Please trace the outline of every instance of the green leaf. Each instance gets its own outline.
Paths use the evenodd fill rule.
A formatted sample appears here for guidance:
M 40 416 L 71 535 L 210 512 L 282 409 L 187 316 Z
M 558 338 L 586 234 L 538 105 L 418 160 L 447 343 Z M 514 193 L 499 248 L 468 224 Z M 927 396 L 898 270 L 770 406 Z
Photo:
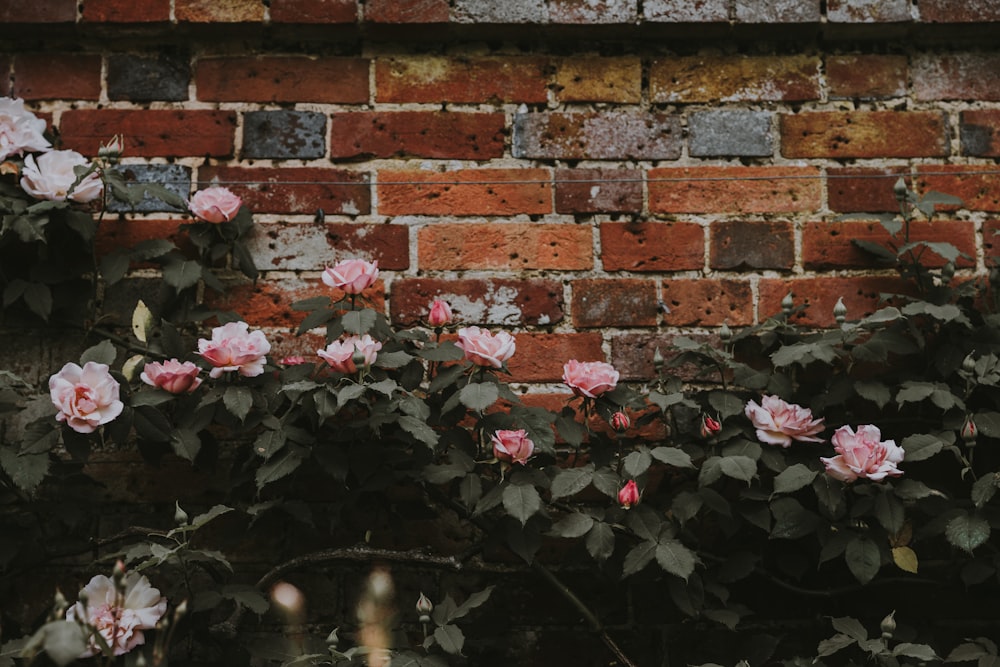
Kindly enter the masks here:
M 196 433 L 189 429 L 174 429 L 170 436 L 170 441 L 173 451 L 180 457 L 192 462 L 194 461 L 200 451 L 202 444 L 200 439 Z
M 655 448 L 650 451 L 651 456 L 655 459 L 668 465 L 679 468 L 694 468 L 690 455 L 678 448 L 672 447 L 661 446 Z
M 91 361 L 107 365 L 112 365 L 117 355 L 117 351 L 114 345 L 108 340 L 104 340 L 99 343 L 89 348 L 83 352 L 80 358 L 80 365 L 82 366 Z
M 971 498 L 977 508 L 981 508 L 987 504 L 993 497 L 997 490 L 997 480 L 994 474 L 990 474 L 977 479 L 973 485 L 971 491 Z
M 735 394 L 724 391 L 710 391 L 708 397 L 709 404 L 718 415 L 721 422 L 731 416 L 742 414 L 745 406 L 743 400 Z
M 437 432 L 426 423 L 426 421 L 420 418 L 408 415 L 401 415 L 398 419 L 398 423 L 402 429 L 424 444 L 433 449 L 438 444 L 439 436 Z
M 346 332 L 358 335 L 362 335 L 369 332 L 374 326 L 376 322 L 376 314 L 374 310 L 368 309 L 354 311 L 350 311 L 344 314 L 341 321 Z
M 806 509 L 796 500 L 790 497 L 783 497 L 773 501 L 770 505 L 771 512 L 775 518 L 775 523 L 771 531 L 770 536 L 775 539 L 797 539 L 813 533 L 820 523 L 819 517 L 814 513 Z
M 845 634 L 837 634 L 830 638 L 821 641 L 817 648 L 817 658 L 826 657 L 855 644 L 855 640 Z
M 496 586 L 491 584 L 484 589 L 471 594 L 461 605 L 459 605 L 447 616 L 448 622 L 464 617 L 470 612 L 486 603 Z
M 686 491 L 682 491 L 675 496 L 671 505 L 671 512 L 675 518 L 683 524 L 687 521 L 696 516 L 698 512 L 704 504 L 703 498 L 697 493 Z
M 469 384 L 462 388 L 459 394 L 459 399 L 464 406 L 471 410 L 481 412 L 494 404 L 499 399 L 499 390 L 495 384 L 486 382 L 487 383 L 475 383 Z
M 102 257 L 100 263 L 100 272 L 107 286 L 113 285 L 121 280 L 125 275 L 128 270 L 130 263 L 130 259 L 128 254 L 121 250 L 117 250 Z
M 680 542 L 672 539 L 660 541 L 657 547 L 655 556 L 658 563 L 663 570 L 687 581 L 690 576 L 694 571 L 697 559 L 694 553 Z
M 223 402 L 228 411 L 240 421 L 244 421 L 250 410 L 253 406 L 254 401 L 252 391 L 247 387 L 234 385 L 226 388 L 223 398 Z
M 898 533 L 901 529 L 905 520 L 905 510 L 901 501 L 890 491 L 882 491 L 875 497 L 874 511 L 875 515 L 879 522 L 886 530 L 889 534 L 894 535 Z
M 939 437 L 931 434 L 915 434 L 905 438 L 900 444 L 905 453 L 904 460 L 908 462 L 920 461 L 931 458 L 942 450 L 944 443 Z
M 262 431 L 255 441 L 253 447 L 255 454 L 265 460 L 270 459 L 273 455 L 284 447 L 287 437 L 283 428 L 273 429 L 269 429 Z
M 522 526 L 526 524 L 529 518 L 541 510 L 541 499 L 536 489 L 529 484 L 510 484 L 504 490 L 502 496 L 503 505 L 508 514 L 519 520 Z
M 834 629 L 856 641 L 864 641 L 868 639 L 868 634 L 863 624 L 853 617 L 837 617 L 830 619 Z
M 596 520 L 585 539 L 585 545 L 590 555 L 598 562 L 604 562 L 613 554 L 615 546 L 615 538 L 613 530 L 608 524 Z
M 50 458 L 48 453 L 28 454 L 19 454 L 12 448 L 0 445 L 0 466 L 18 488 L 31 495 L 37 488 L 49 470 Z
M 202 267 L 197 261 L 191 260 L 175 260 L 165 265 L 162 271 L 163 280 L 169 285 L 173 287 L 179 292 L 187 288 L 194 286 L 202 277 Z
M 569 538 L 578 538 L 583 536 L 589 532 L 594 524 L 594 520 L 591 516 L 578 512 L 573 512 L 554 524 L 550 530 L 549 534 L 556 537 Z
M 883 246 L 873 242 L 861 239 L 851 239 L 852 244 L 864 251 L 872 255 L 877 259 L 888 262 L 895 262 L 897 258 L 893 252 Z
M 262 465 L 257 471 L 255 476 L 257 488 L 261 489 L 265 486 L 290 474 L 296 470 L 302 463 L 302 458 L 298 455 L 288 451 L 285 455 L 273 458 Z
M 655 541 L 647 540 L 635 546 L 626 556 L 623 563 L 622 577 L 627 577 L 642 570 L 652 561 L 655 556 L 659 545 Z
M 963 513 L 951 519 L 946 525 L 945 534 L 947 539 L 950 544 L 971 554 L 974 549 L 982 545 L 988 540 L 991 531 L 989 523 L 981 517 Z
M 36 633 L 36 637 L 40 637 L 43 648 L 48 657 L 59 667 L 63 667 L 77 660 L 87 649 L 86 637 L 80 624 L 65 620 L 58 620 L 47 623 Z
M 591 482 L 594 472 L 594 468 L 593 464 L 587 464 L 586 466 L 574 468 L 559 469 L 552 481 L 550 491 L 552 500 L 574 495 L 587 487 Z
M 756 461 L 750 457 L 742 456 L 726 456 L 719 459 L 719 464 L 721 472 L 728 477 L 749 483 L 753 479 L 756 474 L 757 468 Z
M 417 352 L 418 356 L 429 361 L 442 362 L 458 361 L 464 358 L 464 351 L 456 346 L 452 341 L 443 341 L 436 346 L 422 349 Z
M 888 387 L 880 382 L 872 380 L 858 381 L 854 383 L 854 388 L 858 396 L 874 403 L 881 409 L 885 407 L 891 399 L 890 391 Z
M 774 493 L 790 493 L 800 489 L 812 483 L 818 473 L 803 464 L 794 464 L 786 469 L 774 478 Z
M 464 646 L 465 638 L 461 629 L 457 625 L 447 624 L 436 628 L 433 635 L 435 642 L 446 652 L 452 655 L 460 655 Z
M 652 459 L 648 450 L 642 448 L 628 454 L 623 461 L 623 468 L 626 474 L 633 479 L 641 475 L 646 472 L 651 464 Z
M 556 428 L 560 436 L 570 445 L 576 447 L 580 446 L 584 441 L 587 435 L 587 429 L 579 422 L 575 418 L 573 414 L 560 414 L 555 421 Z
M 916 644 L 903 642 L 895 646 L 892 652 L 893 656 L 903 656 L 915 658 L 924 661 L 928 661 L 939 660 L 940 658 L 931 647 L 925 644 Z
M 270 608 L 270 604 L 266 596 L 254 587 L 247 585 L 230 584 L 223 587 L 221 592 L 223 597 L 234 601 L 240 606 L 249 610 L 256 614 L 261 615 L 267 612 Z
M 874 578 L 881 566 L 881 555 L 878 545 L 873 541 L 865 537 L 855 536 L 847 545 L 845 551 L 845 561 L 850 571 L 861 584 L 867 584 Z

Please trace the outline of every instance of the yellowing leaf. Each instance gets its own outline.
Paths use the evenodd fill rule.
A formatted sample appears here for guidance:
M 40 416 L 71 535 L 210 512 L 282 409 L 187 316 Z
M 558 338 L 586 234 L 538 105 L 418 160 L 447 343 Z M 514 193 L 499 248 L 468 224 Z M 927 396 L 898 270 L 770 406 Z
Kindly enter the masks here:
M 137 370 L 144 360 L 144 355 L 134 355 L 127 360 L 123 365 L 122 370 L 123 375 L 130 381 L 134 380 Z
M 132 314 L 132 331 L 136 338 L 141 342 L 146 343 L 149 330 L 151 329 L 153 322 L 153 317 L 152 313 L 142 300 L 139 300 Z
M 893 547 L 892 552 L 893 559 L 898 568 L 914 574 L 918 574 L 918 560 L 914 551 L 909 546 L 902 546 L 900 547 Z

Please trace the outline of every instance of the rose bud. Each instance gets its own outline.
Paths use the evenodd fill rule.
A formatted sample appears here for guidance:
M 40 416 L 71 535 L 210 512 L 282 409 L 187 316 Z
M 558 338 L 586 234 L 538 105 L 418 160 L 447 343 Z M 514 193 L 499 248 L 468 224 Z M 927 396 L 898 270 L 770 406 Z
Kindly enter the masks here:
M 640 494 L 637 486 L 635 480 L 629 480 L 618 493 L 618 501 L 621 507 L 627 510 L 632 506 L 638 504 L 640 500 Z
M 700 429 L 700 434 L 702 438 L 707 439 L 714 436 L 720 432 L 722 427 L 720 422 L 709 416 L 704 415 Z
M 439 328 L 444 326 L 451 322 L 453 316 L 450 306 L 446 301 L 438 299 L 433 302 L 429 312 L 428 323 L 435 328 Z
M 426 623 L 430 621 L 430 614 L 434 608 L 433 602 L 421 592 L 417 602 L 415 606 L 421 622 Z
M 961 430 L 961 438 L 967 443 L 974 443 L 978 434 L 978 428 L 970 415 L 965 421 Z
M 614 430 L 619 433 L 627 431 L 631 425 L 631 420 L 625 412 L 621 411 L 617 411 L 612 416 L 609 423 Z

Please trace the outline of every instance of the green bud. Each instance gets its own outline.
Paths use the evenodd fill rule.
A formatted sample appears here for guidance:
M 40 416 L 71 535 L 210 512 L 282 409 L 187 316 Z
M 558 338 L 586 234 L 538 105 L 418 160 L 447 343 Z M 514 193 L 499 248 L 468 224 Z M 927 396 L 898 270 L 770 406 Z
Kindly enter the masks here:
M 782 299 L 781 304 L 782 312 L 787 316 L 791 314 L 794 305 L 793 294 L 790 292 Z
M 847 309 L 843 302 L 843 298 L 841 296 L 836 303 L 833 309 L 833 313 L 835 320 L 838 324 L 842 324 L 846 321 Z
M 902 201 L 906 199 L 908 193 L 908 189 L 904 180 L 901 176 L 895 183 L 893 188 L 894 194 L 897 200 Z
M 894 611 L 881 620 L 880 627 L 883 639 L 891 639 L 897 626 L 894 617 L 895 611 Z

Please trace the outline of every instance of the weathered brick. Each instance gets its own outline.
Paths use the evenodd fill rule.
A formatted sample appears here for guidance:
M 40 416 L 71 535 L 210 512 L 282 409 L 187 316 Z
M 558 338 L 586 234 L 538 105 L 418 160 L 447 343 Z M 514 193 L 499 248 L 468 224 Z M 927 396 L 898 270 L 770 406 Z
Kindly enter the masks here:
M 611 350 L 610 361 L 620 373 L 623 381 L 648 381 L 655 377 L 654 357 L 658 349 L 666 362 L 678 355 L 675 342 L 679 335 L 668 333 L 644 333 L 630 332 L 616 335 L 611 338 Z M 703 384 L 706 378 L 697 374 L 698 369 L 690 364 L 669 367 L 667 371 L 670 375 L 688 381 L 695 380 Z M 721 348 L 718 336 L 714 334 L 703 334 L 695 332 L 685 332 L 683 337 L 700 342 L 708 343 Z
M 771 269 L 787 270 L 792 268 L 795 258 L 793 231 L 790 223 L 773 221 L 763 222 L 752 222 L 739 220 L 713 222 L 709 227 L 711 241 L 710 268 L 725 270 Z
M 555 200 L 556 211 L 560 213 L 584 214 L 589 213 L 632 212 L 641 212 L 643 204 L 642 172 L 632 170 L 598 169 L 560 169 L 555 172 L 556 187 Z
M 552 270 L 584 270 L 593 268 L 592 234 L 589 227 L 569 224 L 515 223 L 498 224 L 494 223 L 433 223 L 418 230 L 419 265 L 422 270 L 457 270 L 478 269 L 511 270 L 545 269 Z
M 270 0 L 270 19 L 272 23 L 307 23 L 311 24 L 330 23 L 354 23 L 358 17 L 358 0 Z
M 773 114 L 771 112 L 742 110 L 714 110 L 691 113 L 688 119 L 689 139 L 689 154 L 696 157 L 735 156 L 771 156 L 774 151 L 774 138 L 771 130 Z
M 1000 220 L 988 220 L 983 223 L 982 228 L 983 249 L 987 268 L 997 266 L 1000 259 Z
M 994 109 L 977 109 L 962 111 L 960 117 L 960 133 L 962 154 L 979 157 L 1000 157 L 1000 110 Z
M 1000 182 L 995 173 L 995 167 L 966 165 L 927 165 L 918 167 L 917 192 L 937 191 L 958 197 L 963 201 L 962 208 L 969 210 L 995 212 L 1000 211 Z
M 95 54 L 65 53 L 38 53 L 28 54 L 18 53 L 14 59 L 14 76 L 13 89 L 15 96 L 28 100 L 56 99 L 79 100 L 99 100 L 101 89 L 101 57 Z
M 728 8 L 729 4 L 728 0 L 644 0 L 642 5 L 643 17 L 646 21 L 675 23 L 679 22 L 696 23 L 712 22 L 721 23 L 728 22 L 729 16 Z
M 896 247 L 903 245 L 902 236 L 898 234 L 894 240 L 880 223 L 872 221 L 845 221 L 841 222 L 819 222 L 807 223 L 803 229 L 802 245 L 803 267 L 808 270 L 863 268 L 877 269 L 886 267 L 869 253 L 854 245 L 855 240 L 871 242 L 887 248 L 892 241 Z M 974 266 L 975 249 L 975 228 L 971 221 L 941 220 L 935 222 L 913 221 L 910 226 L 910 241 L 925 241 L 935 243 L 949 243 L 968 256 L 957 260 L 956 264 L 963 268 Z M 921 263 L 931 266 L 942 266 L 946 261 L 931 250 L 927 249 L 921 253 Z
M 189 59 L 185 56 L 178 56 L 161 53 L 154 56 L 142 56 L 130 54 L 114 54 L 108 57 L 107 68 L 107 89 L 109 99 L 141 102 L 154 101 L 182 101 L 188 99 L 188 90 L 191 78 Z
M 953 100 L 978 100 L 995 101 L 1000 100 L 1000 53 L 929 53 L 915 56 L 912 68 L 913 94 L 916 99 L 922 101 Z
M 675 116 L 665 113 L 645 113 L 615 110 L 580 113 L 548 112 L 519 113 L 515 116 L 512 152 L 515 157 L 549 159 L 676 159 L 680 157 L 682 144 L 680 120 Z
M 826 75 L 830 98 L 835 99 L 879 99 L 904 96 L 906 92 L 908 65 L 906 56 L 898 55 L 866 54 L 853 54 L 851 55 L 831 55 L 826 58 Z
M 632 279 L 584 279 L 571 282 L 572 294 L 571 305 L 572 321 L 576 328 L 654 326 L 657 325 L 659 308 L 655 283 L 651 281 Z
M 1000 22 L 1000 6 L 990 0 L 921 0 L 918 6 L 921 21 L 939 23 L 959 23 Z
M 456 322 L 461 325 L 505 326 L 538 325 L 555 325 L 564 319 L 564 307 L 561 282 L 552 280 L 474 279 L 457 279 L 401 278 L 392 283 L 390 310 L 392 322 L 402 326 L 412 326 L 426 319 L 430 306 L 435 299 L 443 299 L 450 304 Z
M 898 178 L 907 176 L 909 171 L 906 167 L 868 168 L 851 168 L 830 168 L 827 172 L 827 185 L 829 208 L 834 211 L 845 213 L 860 212 L 899 212 L 899 205 L 894 194 L 893 187 Z
M 771 213 L 815 210 L 820 207 L 822 188 L 818 170 L 811 168 L 787 167 L 699 167 L 695 168 L 652 168 L 648 173 L 649 205 L 651 211 L 659 213 Z
M 258 223 L 249 242 L 250 249 L 260 269 L 267 270 L 300 271 L 317 271 L 344 259 L 361 258 L 369 261 L 377 260 L 381 269 L 390 270 L 407 270 L 410 264 L 407 227 L 400 225 L 370 225 L 346 223 L 317 224 L 313 223 Z
M 799 23 L 818 22 L 821 16 L 820 7 L 820 0 L 770 0 L 763 2 L 756 0 L 734 0 L 736 22 L 747 23 Z
M 140 3 L 130 0 L 87 0 L 82 6 L 82 18 L 84 22 L 107 23 L 135 23 L 168 22 L 170 18 L 170 0 L 145 0 Z
M 535 103 L 546 102 L 549 79 L 549 61 L 545 58 L 528 56 L 451 58 L 432 56 L 377 58 L 375 68 L 376 96 L 377 102 L 460 103 L 514 102 Z
M 600 225 L 602 267 L 607 271 L 667 271 L 698 270 L 704 267 L 705 236 L 703 227 L 697 223 L 683 222 L 646 222 L 642 223 L 620 222 L 605 222 Z
M 265 12 L 265 3 L 261 0 L 174 0 L 176 21 L 181 22 L 218 23 L 234 23 L 259 22 L 263 20 Z
M 364 20 L 376 23 L 448 23 L 450 16 L 448 0 L 368 0 L 364 6 Z
M 912 291 L 912 283 L 896 277 L 874 276 L 860 276 L 850 277 L 825 276 L 791 280 L 764 278 L 759 283 L 758 317 L 762 320 L 781 313 L 781 302 L 790 291 L 795 305 L 806 307 L 792 317 L 794 322 L 804 326 L 831 327 L 835 324 L 833 310 L 840 297 L 847 309 L 847 321 L 856 321 L 886 305 L 880 302 L 880 294 L 905 294 Z
M 175 164 L 125 164 L 117 167 L 117 171 L 122 172 L 125 181 L 130 184 L 150 183 L 159 185 L 186 200 L 191 192 L 191 167 Z M 183 210 L 172 206 L 157 198 L 147 194 L 134 208 L 129 204 L 113 198 L 110 199 L 108 209 L 113 212 L 122 213 L 132 211 L 144 213 L 157 212 L 179 212 Z
M 543 214 L 552 213 L 552 188 L 550 171 L 542 169 L 466 169 L 446 172 L 384 170 L 378 173 L 377 188 L 380 215 L 490 215 Z
M 298 168 L 206 166 L 199 168 L 199 182 L 222 184 L 241 196 L 249 208 L 257 213 L 286 213 L 311 214 L 321 209 L 327 214 L 366 215 L 371 212 L 371 195 L 368 174 L 337 169 L 303 167 Z
M 321 295 L 329 295 L 333 290 L 316 279 L 305 279 L 296 277 L 277 280 L 260 279 L 252 283 L 244 283 L 228 286 L 225 293 L 206 292 L 206 302 L 211 308 L 235 311 L 254 327 L 282 328 L 293 332 L 306 316 L 306 312 L 293 310 L 290 305 L 297 301 Z M 364 293 L 367 298 L 382 301 L 382 281 L 378 281 Z
M 635 104 L 641 101 L 642 67 L 641 59 L 636 56 L 622 56 L 620 57 L 578 57 L 561 59 L 557 64 L 556 77 L 556 89 L 559 100 L 563 102 L 614 102 L 626 104 Z
M 586 360 L 604 360 L 601 335 L 597 331 L 584 333 L 516 333 L 516 351 L 509 361 L 508 366 L 514 382 L 561 382 L 565 364 L 569 359 Z
M 0 24 L 17 23 L 70 23 L 75 22 L 77 14 L 77 0 L 35 0 L 28 2 L 24 0 L 0 0 Z
M 753 323 L 753 301 L 750 283 L 746 281 L 706 279 L 672 279 L 663 281 L 663 301 L 669 310 L 664 316 L 664 324 L 671 326 L 720 326 L 724 323 L 733 326 L 741 326 Z
M 326 115 L 318 112 L 275 110 L 246 112 L 244 115 L 242 158 L 311 159 L 323 157 L 326 152 L 325 140 L 326 136 Z
M 650 68 L 650 97 L 654 103 L 693 103 L 728 102 L 805 101 L 820 99 L 820 59 L 814 56 L 804 55 L 779 56 L 775 55 L 755 56 L 710 54 L 704 55 L 654 59 Z
M 195 73 L 198 99 L 219 102 L 305 102 L 328 103 L 363 103 L 369 100 L 369 61 L 363 58 L 337 57 L 262 56 L 258 57 L 228 57 L 199 59 L 196 64 Z
M 124 135 L 129 156 L 150 157 L 209 156 L 226 157 L 233 155 L 234 139 L 235 113 L 231 111 L 211 110 L 130 110 L 108 109 L 69 109 L 62 114 L 60 124 L 62 140 L 67 146 L 87 155 L 96 155 L 100 146 L 117 134 Z
M 459 23 L 467 23 L 486 24 L 490 23 L 505 24 L 530 23 L 546 23 L 548 19 L 546 0 L 510 0 L 501 3 L 494 0 L 452 0 L 452 21 Z
M 149 240 L 162 239 L 171 241 L 180 247 L 188 248 L 192 247 L 185 233 L 178 230 L 182 220 L 148 219 L 108 218 L 101 221 L 95 240 L 95 248 L 98 256 L 102 256 L 114 250 L 121 249 L 130 249 L 140 242 Z
M 902 157 L 940 157 L 949 155 L 947 118 L 942 111 L 862 111 L 844 112 L 830 111 L 780 115 L 781 152 L 784 157 L 795 158 L 879 158 Z
M 638 0 L 549 0 L 549 22 L 560 24 L 595 24 L 634 23 L 638 16 Z
M 9 74 L 12 62 L 12 58 L 6 54 L 0 54 L 0 95 L 5 96 L 10 96 L 10 83 L 11 83 Z
M 827 20 L 833 23 L 864 23 L 905 22 L 911 20 L 909 0 L 827 0 Z
M 330 114 L 331 136 L 330 157 L 337 158 L 416 156 L 429 158 L 480 159 L 503 157 L 505 142 L 505 116 L 501 113 L 477 113 L 422 111 L 399 111 L 395 112 L 354 112 Z

